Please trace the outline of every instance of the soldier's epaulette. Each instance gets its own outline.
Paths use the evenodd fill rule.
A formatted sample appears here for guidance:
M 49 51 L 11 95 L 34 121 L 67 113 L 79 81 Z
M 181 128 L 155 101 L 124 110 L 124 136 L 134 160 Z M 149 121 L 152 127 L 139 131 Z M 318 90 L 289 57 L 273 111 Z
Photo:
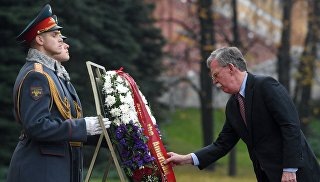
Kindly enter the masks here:
M 35 71 L 36 72 L 43 73 L 43 68 L 42 64 L 38 63 L 34 63 L 34 69 L 29 70 L 23 77 L 20 82 L 18 87 L 16 96 L 15 97 L 15 109 L 18 122 L 21 122 L 20 109 L 20 102 L 21 88 L 23 84 L 23 83 L 28 75 L 33 72 Z M 50 106 L 50 110 L 51 110 L 53 103 L 53 98 L 52 98 Z
M 44 74 L 44 75 L 48 80 L 48 78 L 44 73 L 43 69 L 43 65 L 39 63 L 35 62 L 37 63 L 34 63 L 34 67 L 33 71 L 38 72 Z M 52 109 L 53 101 L 53 97 L 51 97 L 51 100 L 49 109 L 51 110 Z M 48 81 L 49 83 L 49 80 Z
M 66 119 L 70 119 L 72 118 L 70 104 L 66 97 L 62 99 L 55 84 L 55 83 L 52 78 L 47 72 L 43 71 L 43 67 L 42 64 L 38 63 L 35 63 L 34 66 L 34 71 L 40 72 L 41 73 L 47 78 L 49 85 L 51 96 L 51 97 L 56 105 L 61 115 Z M 51 109 L 53 101 L 51 104 L 50 109 Z
M 38 63 L 34 63 L 34 71 L 38 72 L 43 73 L 43 68 L 42 64 Z
M 71 113 L 70 104 L 67 98 L 62 99 L 51 76 L 46 72 L 44 71 L 43 66 L 42 64 L 38 63 L 34 63 L 34 69 L 29 70 L 24 76 L 21 80 L 19 84 L 16 97 L 15 96 L 16 102 L 15 100 L 16 106 L 15 104 L 16 115 L 19 122 L 21 122 L 20 109 L 20 98 L 21 88 L 25 79 L 28 75 L 29 74 L 33 72 L 37 72 L 43 74 L 47 79 L 49 86 L 51 96 L 51 100 L 49 109 L 51 110 L 52 108 L 53 103 L 55 103 L 58 109 L 62 116 L 66 119 L 70 119 L 71 117 Z

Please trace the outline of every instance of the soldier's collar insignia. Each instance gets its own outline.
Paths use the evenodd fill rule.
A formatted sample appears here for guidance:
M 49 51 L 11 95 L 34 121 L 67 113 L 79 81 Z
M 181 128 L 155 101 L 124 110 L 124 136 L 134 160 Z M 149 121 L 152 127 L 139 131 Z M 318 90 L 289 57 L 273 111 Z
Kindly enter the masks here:
M 31 97 L 35 100 L 36 100 L 40 99 L 43 95 L 43 91 L 42 87 L 31 87 L 30 89 L 31 93 L 30 91 L 31 95 Z

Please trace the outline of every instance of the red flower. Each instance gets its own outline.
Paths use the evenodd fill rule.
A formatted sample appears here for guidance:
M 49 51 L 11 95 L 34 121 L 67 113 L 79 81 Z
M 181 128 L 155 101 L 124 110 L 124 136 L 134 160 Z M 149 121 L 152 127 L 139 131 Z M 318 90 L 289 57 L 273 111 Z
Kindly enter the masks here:
M 141 169 L 137 169 L 139 170 L 135 170 L 133 173 L 133 176 L 132 177 L 135 182 L 137 182 L 142 181 L 143 175 L 144 177 L 143 170 Z
M 135 182 L 139 182 L 143 180 L 142 179 L 146 176 L 149 176 L 153 174 L 153 169 L 148 167 L 143 167 L 143 168 L 136 170 L 133 172 L 133 176 L 132 177 Z

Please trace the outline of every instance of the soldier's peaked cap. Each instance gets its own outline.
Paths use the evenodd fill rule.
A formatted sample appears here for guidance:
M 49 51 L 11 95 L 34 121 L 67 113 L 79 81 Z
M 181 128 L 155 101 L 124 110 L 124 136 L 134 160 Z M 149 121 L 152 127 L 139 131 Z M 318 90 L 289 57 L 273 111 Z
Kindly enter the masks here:
M 16 38 L 18 41 L 23 42 L 29 43 L 38 35 L 42 33 L 51 31 L 58 30 L 62 29 L 62 27 L 57 25 L 56 21 L 55 20 L 52 16 L 52 10 L 50 5 L 48 4 L 46 4 L 41 10 L 38 14 L 27 26 Z
M 58 19 L 56 15 L 52 15 L 52 16 L 55 21 L 57 25 L 58 23 Z M 68 38 L 67 37 L 61 34 L 61 38 L 64 40 Z

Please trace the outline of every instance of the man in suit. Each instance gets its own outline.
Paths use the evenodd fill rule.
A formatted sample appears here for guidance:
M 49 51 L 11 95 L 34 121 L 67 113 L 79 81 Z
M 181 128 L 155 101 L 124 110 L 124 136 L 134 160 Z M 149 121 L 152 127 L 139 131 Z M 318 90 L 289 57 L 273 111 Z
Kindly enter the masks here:
M 83 142 L 86 142 L 88 136 L 100 134 L 102 129 L 99 123 L 98 117 L 83 117 L 81 104 L 75 89 L 71 83 L 69 75 L 60 63 L 69 60 L 68 45 L 63 44 L 63 38 L 60 31 L 63 28 L 59 26 L 52 16 L 51 6 L 47 4 L 42 9 L 36 17 L 28 25 L 17 38 L 21 42 L 29 48 L 25 64 L 21 69 L 17 77 L 13 90 L 14 112 L 15 117 L 22 127 L 22 132 L 18 143 L 11 160 L 7 177 L 7 182 L 82 182 L 82 148 Z M 104 127 L 108 128 L 111 122 L 107 118 L 103 118 Z M 59 57 L 60 53 L 64 56 Z
M 248 72 L 245 59 L 239 49 L 235 47 L 227 47 L 214 50 L 207 60 L 207 65 L 211 72 L 213 83 L 225 92 L 231 94 L 226 106 L 226 119 L 223 128 L 215 142 L 193 153 L 182 155 L 171 152 L 168 153 L 169 157 L 164 164 L 171 163 L 175 165 L 192 164 L 197 166 L 202 169 L 224 156 L 231 150 L 241 138 L 247 146 L 250 157 L 252 161 L 257 180 L 260 182 L 275 182 L 279 181 L 286 182 L 292 181 L 315 182 L 320 182 L 320 168 L 316 158 L 305 138 L 300 128 L 299 116 L 291 99 L 285 88 L 277 81 L 271 77 L 254 75 Z

